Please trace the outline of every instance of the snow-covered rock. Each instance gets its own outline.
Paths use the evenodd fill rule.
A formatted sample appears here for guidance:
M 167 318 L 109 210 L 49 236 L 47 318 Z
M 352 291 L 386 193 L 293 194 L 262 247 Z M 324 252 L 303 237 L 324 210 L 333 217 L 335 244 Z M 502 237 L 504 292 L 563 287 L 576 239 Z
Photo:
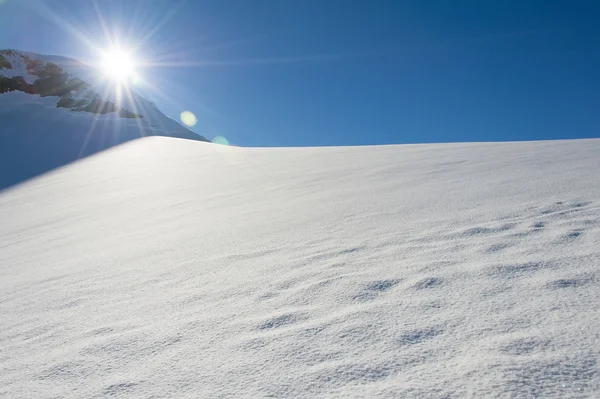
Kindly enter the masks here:
M 43 56 L 35 54 L 18 52 L 14 50 L 0 50 L 0 90 L 0 94 L 12 91 L 19 91 L 43 97 L 58 97 L 57 106 L 69 109 L 73 111 L 82 111 L 100 114 L 117 113 L 122 117 L 135 118 L 143 117 L 128 110 L 133 104 L 117 104 L 107 99 L 108 94 L 100 93 L 98 89 L 80 78 L 74 76 L 63 69 L 55 62 L 45 60 Z M 65 59 L 64 63 L 76 64 L 76 61 Z
M 80 158 L 130 140 L 147 136 L 164 136 L 203 141 L 208 140 L 162 114 L 154 104 L 144 98 L 131 88 L 121 89 L 102 78 L 102 74 L 91 66 L 65 57 L 41 55 L 13 50 L 0 50 L 0 190 L 9 186 Z

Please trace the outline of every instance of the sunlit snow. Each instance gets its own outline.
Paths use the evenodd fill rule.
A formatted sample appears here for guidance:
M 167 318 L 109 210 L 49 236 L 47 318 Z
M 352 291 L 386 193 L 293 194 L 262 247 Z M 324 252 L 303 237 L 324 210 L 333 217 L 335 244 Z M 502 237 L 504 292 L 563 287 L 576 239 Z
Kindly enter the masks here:
M 343 148 L 246 149 L 168 138 L 144 138 L 98 154 L 0 193 L 0 398 L 172 397 L 185 398 L 234 397 L 531 398 L 596 397 L 600 392 L 600 140 L 512 143 L 422 145 Z

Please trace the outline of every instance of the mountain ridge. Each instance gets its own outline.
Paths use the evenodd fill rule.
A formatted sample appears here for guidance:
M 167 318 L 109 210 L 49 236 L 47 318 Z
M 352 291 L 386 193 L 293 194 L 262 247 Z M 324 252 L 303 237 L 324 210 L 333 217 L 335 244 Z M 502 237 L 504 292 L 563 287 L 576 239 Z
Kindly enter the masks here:
M 0 190 L 81 158 L 126 142 L 148 136 L 161 136 L 208 142 L 206 138 L 188 129 L 165 115 L 153 104 L 130 87 L 122 88 L 103 77 L 101 72 L 92 66 L 68 57 L 45 55 L 11 49 L 0 50 L 0 168 Z

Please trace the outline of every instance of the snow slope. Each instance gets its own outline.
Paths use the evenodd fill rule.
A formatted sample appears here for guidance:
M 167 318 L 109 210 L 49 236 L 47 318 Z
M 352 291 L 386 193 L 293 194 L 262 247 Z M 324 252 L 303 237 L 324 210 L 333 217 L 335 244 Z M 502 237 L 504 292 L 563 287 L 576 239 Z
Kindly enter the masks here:
M 114 396 L 138 398 L 289 397 L 475 398 L 598 398 L 600 390 L 600 140 L 510 143 L 421 145 L 341 148 L 267 149 L 230 148 L 198 142 L 155 137 L 138 140 L 106 151 L 0 193 L 0 398 L 96 398 Z
M 78 159 L 128 141 L 148 136 L 164 136 L 203 141 L 207 140 L 164 115 L 151 103 L 131 89 L 129 94 L 102 78 L 100 73 L 91 66 L 65 57 L 41 55 L 13 50 L 0 50 L 0 190 Z

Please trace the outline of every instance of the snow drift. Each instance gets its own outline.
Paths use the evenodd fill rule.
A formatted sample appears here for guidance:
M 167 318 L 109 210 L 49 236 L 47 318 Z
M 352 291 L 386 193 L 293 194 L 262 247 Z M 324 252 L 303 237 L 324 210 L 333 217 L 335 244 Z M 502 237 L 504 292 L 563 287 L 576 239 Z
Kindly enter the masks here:
M 241 149 L 166 138 L 145 138 L 106 151 L 0 193 L 0 398 L 107 397 L 216 397 L 547 398 L 591 398 L 600 395 L 600 140 L 514 143 L 422 145 L 343 148 Z

